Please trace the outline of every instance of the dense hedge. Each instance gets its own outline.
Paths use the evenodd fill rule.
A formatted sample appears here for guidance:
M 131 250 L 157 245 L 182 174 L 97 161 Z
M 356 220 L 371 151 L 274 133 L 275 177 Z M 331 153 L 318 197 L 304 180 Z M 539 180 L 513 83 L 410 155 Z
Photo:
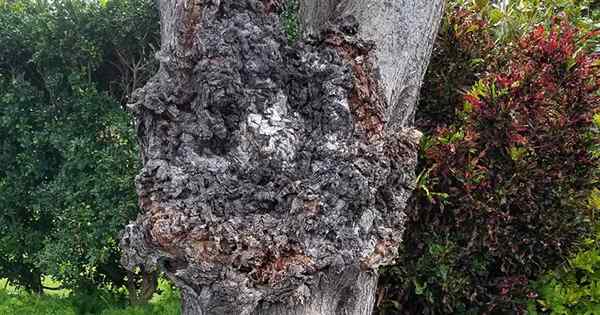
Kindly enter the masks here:
M 158 12 L 152 1 L 139 0 L 113 1 L 58 0 L 54 1 L 17 0 L 0 2 L 0 147 L 0 277 L 35 292 L 42 292 L 42 279 L 48 275 L 60 280 L 63 287 L 91 290 L 101 287 L 120 288 L 133 278 L 119 264 L 118 234 L 125 224 L 139 212 L 133 180 L 139 166 L 136 140 L 131 119 L 123 109 L 128 94 L 145 80 L 156 68 L 152 52 L 158 45 Z

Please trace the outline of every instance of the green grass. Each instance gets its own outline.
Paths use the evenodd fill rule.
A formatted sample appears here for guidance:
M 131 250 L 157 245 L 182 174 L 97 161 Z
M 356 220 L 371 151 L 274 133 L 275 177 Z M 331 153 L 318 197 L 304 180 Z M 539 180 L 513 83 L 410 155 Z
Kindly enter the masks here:
M 22 290 L 10 284 L 7 279 L 0 279 L 0 292 L 15 294 L 19 294 L 23 293 Z M 62 289 L 58 290 L 44 290 L 45 295 L 67 297 L 71 292 L 70 290 L 66 289 Z M 44 286 L 51 288 L 59 288 L 61 284 L 57 281 L 49 277 L 45 277 L 43 281 Z
M 105 315 L 181 315 L 178 293 L 172 290 L 166 281 L 161 281 L 159 287 L 162 293 L 154 296 L 148 305 L 135 307 L 129 306 L 126 307 L 120 306 L 118 302 L 110 302 L 114 300 L 104 294 L 98 294 L 94 296 L 84 296 L 72 295 L 69 290 L 49 291 L 44 296 L 31 295 L 9 284 L 3 278 L 0 282 L 0 315 Z M 44 285 L 52 287 L 58 287 L 60 283 L 50 280 L 46 280 Z
M 11 292 L 16 292 L 17 290 L 18 289 L 11 285 L 10 284 L 7 279 L 0 279 L 0 291 Z
M 51 296 L 37 296 L 21 293 L 9 293 L 6 291 L 0 291 L 0 315 L 31 315 L 35 314 L 44 315 L 77 315 L 69 299 L 61 297 Z

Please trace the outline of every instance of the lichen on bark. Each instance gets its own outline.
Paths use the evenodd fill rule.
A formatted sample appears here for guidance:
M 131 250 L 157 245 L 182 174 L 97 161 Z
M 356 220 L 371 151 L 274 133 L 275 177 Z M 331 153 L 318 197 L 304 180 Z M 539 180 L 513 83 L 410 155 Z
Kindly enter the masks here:
M 197 314 L 255 314 L 271 305 L 309 303 L 320 280 L 347 271 L 376 274 L 377 267 L 393 263 L 404 231 L 404 207 L 412 189 L 419 133 L 409 128 L 386 129 L 383 114 L 385 100 L 379 90 L 376 71 L 370 63 L 372 44 L 355 37 L 356 21 L 349 17 L 341 18 L 318 38 L 290 46 L 281 29 L 278 17 L 259 0 L 187 0 L 162 2 L 162 48 L 159 54 L 160 70 L 146 86 L 135 93 L 130 108 L 135 117 L 144 166 L 135 180 L 143 212 L 136 221 L 127 226 L 122 239 L 123 263 L 130 270 L 142 265 L 148 270 L 159 267 L 184 291 L 184 301 L 191 299 Z

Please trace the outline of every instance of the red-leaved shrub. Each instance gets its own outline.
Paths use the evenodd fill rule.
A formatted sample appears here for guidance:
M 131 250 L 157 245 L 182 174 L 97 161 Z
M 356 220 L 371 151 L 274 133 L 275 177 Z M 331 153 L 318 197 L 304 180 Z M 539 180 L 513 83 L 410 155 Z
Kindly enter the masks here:
M 455 106 L 461 100 L 463 91 L 469 89 L 478 79 L 478 74 L 484 71 L 492 60 L 487 60 L 494 45 L 489 24 L 476 12 L 460 6 L 450 7 L 444 19 L 434 47 L 427 74 L 421 90 L 422 96 L 418 105 L 416 124 L 419 129 L 426 133 L 432 132 L 438 126 L 451 124 L 455 119 Z
M 422 173 L 406 238 L 402 266 L 393 270 L 405 285 L 397 291 L 397 299 L 406 313 L 519 313 L 528 299 L 537 295 L 528 288 L 528 282 L 564 261 L 564 256 L 590 227 L 583 204 L 591 187 L 591 177 L 599 162 L 589 154 L 589 148 L 599 142 L 591 133 L 593 115 L 600 111 L 600 56 L 580 48 L 592 34 L 584 35 L 568 23 L 557 19 L 551 28 L 539 27 L 521 40 L 506 64 L 477 83 L 466 96 L 464 106 L 457 123 L 437 130 L 423 145 Z

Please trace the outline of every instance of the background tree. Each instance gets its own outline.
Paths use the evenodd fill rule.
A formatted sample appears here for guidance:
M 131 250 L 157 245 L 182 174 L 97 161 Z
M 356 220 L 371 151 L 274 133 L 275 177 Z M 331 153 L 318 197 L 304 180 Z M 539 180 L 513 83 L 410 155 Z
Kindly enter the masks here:
M 134 173 L 138 166 L 138 152 L 130 118 L 121 110 L 126 96 L 154 70 L 151 52 L 158 44 L 157 9 L 148 1 L 22 1 L 0 2 L 0 164 L 0 277 L 38 293 L 42 292 L 42 277 L 50 275 L 60 281 L 65 288 L 95 290 L 104 287 L 139 287 L 142 281 L 119 266 L 118 234 L 125 222 L 134 218 L 138 211 L 133 184 Z M 133 303 L 141 300 L 132 290 Z M 147 275 L 148 279 L 155 279 L 155 275 Z
M 300 18 L 307 39 L 289 47 L 275 12 L 280 6 L 280 1 L 235 0 L 205 1 L 160 1 L 161 33 L 160 69 L 144 88 L 137 91 L 130 107 L 135 116 L 144 167 L 137 179 L 139 202 L 145 213 L 127 228 L 121 244 L 125 252 L 123 262 L 129 269 L 162 267 L 182 291 L 184 314 L 369 314 L 373 307 L 378 267 L 394 262 L 404 227 L 404 207 L 412 189 L 419 133 L 411 128 L 415 104 L 443 7 L 443 1 L 300 1 Z

